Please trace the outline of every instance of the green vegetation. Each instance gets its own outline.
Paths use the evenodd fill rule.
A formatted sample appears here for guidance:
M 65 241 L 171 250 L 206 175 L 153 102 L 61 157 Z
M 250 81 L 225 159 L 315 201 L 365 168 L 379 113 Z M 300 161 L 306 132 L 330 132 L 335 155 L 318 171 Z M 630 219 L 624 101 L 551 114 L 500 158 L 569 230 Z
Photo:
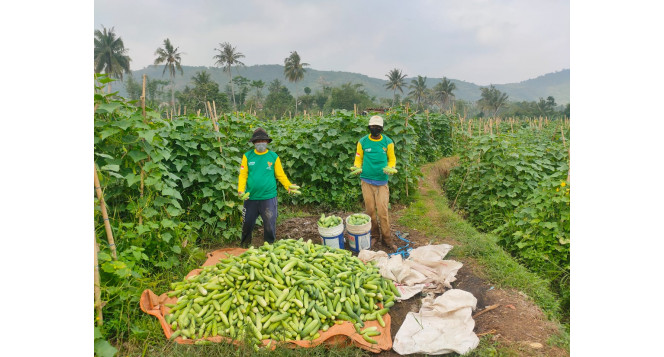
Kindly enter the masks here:
M 496 124 L 495 133 L 469 136 L 465 128 L 458 127 L 455 149 L 459 151 L 459 166 L 452 170 L 445 184 L 445 190 L 452 207 L 456 209 L 481 231 L 495 233 L 498 238 L 497 242 L 528 268 L 550 282 L 554 291 L 560 296 L 561 309 L 566 316 L 569 312 L 570 238 L 570 189 L 568 177 L 569 166 L 568 159 L 569 127 L 561 120 L 533 126 L 533 122 L 518 121 L 515 129 L 514 123 L 505 121 Z

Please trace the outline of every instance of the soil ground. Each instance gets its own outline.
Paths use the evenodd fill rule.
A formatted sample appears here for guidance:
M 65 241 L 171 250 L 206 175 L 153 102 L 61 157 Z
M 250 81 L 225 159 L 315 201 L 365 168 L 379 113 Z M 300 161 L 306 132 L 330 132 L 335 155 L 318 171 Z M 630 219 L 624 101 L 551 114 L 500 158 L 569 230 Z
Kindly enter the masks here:
M 512 290 L 495 288 L 491 282 L 482 280 L 478 265 L 469 259 L 460 260 L 463 265 L 452 284 L 455 289 L 461 289 L 472 293 L 477 299 L 477 308 L 474 312 L 475 327 L 474 332 L 481 337 L 486 335 L 497 344 L 518 352 L 517 356 L 569 356 L 568 350 L 547 345 L 547 340 L 558 332 L 556 324 L 548 320 L 542 311 L 525 294 Z M 315 243 L 322 244 L 317 228 L 318 214 L 309 216 L 288 219 L 277 225 L 277 239 L 312 239 Z M 449 244 L 456 247 L 460 244 L 451 237 L 436 241 L 416 230 L 395 224 L 404 207 L 392 207 L 390 214 L 392 232 L 409 233 L 407 238 L 413 248 L 431 244 Z M 409 299 L 395 304 L 389 312 L 392 319 L 391 332 L 393 341 L 408 312 L 419 312 L 422 296 L 417 295 Z M 440 168 L 450 164 L 449 159 L 444 159 L 425 170 L 425 177 L 422 181 L 420 190 L 436 190 L 443 194 L 438 184 L 440 176 L 446 172 Z M 263 227 L 258 227 L 253 232 L 252 243 L 255 247 L 263 244 Z M 382 250 L 392 254 L 394 250 L 379 243 L 372 247 L 372 250 Z M 346 212 L 339 211 L 326 213 L 326 215 L 333 214 L 343 217 L 355 212 Z M 382 352 L 378 356 L 400 356 L 391 350 Z M 427 200 L 426 196 L 422 194 L 422 199 Z M 397 243 L 405 243 L 397 239 Z

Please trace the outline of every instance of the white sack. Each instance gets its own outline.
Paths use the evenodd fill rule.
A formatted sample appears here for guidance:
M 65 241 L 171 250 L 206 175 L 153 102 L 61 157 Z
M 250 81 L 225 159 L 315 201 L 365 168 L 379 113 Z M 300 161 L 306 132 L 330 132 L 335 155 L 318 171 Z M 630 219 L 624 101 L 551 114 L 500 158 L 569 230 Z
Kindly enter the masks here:
M 436 355 L 454 352 L 464 354 L 477 347 L 479 340 L 473 331 L 475 324 L 472 318 L 472 312 L 476 307 L 477 300 L 471 293 L 457 289 L 453 289 L 446 292 L 434 300 L 432 296 L 423 299 L 419 313 L 409 312 L 396 335 L 393 345 L 393 350 L 402 355 L 417 353 Z
M 389 257 L 385 251 L 360 250 L 358 258 L 365 262 L 370 261 L 375 261 L 380 270 L 382 276 L 395 282 L 402 295 L 398 300 L 405 300 L 423 290 L 440 293 L 447 288 L 452 288 L 451 283 L 456 280 L 456 274 L 463 264 L 452 260 L 442 260 L 453 247 L 447 244 L 429 245 L 413 249 L 410 253 L 409 258 L 404 261 L 400 254 Z

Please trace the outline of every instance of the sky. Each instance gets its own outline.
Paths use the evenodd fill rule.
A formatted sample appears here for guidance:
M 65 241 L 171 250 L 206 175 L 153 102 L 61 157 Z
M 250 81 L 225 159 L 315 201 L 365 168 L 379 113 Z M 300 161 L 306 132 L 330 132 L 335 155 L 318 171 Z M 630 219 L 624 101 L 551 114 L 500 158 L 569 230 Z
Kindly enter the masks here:
M 154 63 L 156 51 L 167 37 L 182 53 L 182 65 L 215 67 L 213 57 L 222 42 L 228 42 L 246 57 L 241 60 L 245 65 L 280 64 L 295 50 L 312 69 L 353 72 L 383 79 L 390 70 L 397 68 L 409 77 L 420 75 L 430 78 L 451 78 L 481 85 L 514 83 L 570 68 L 570 0 L 453 0 L 363 0 L 269 0 L 217 1 L 199 0 L 186 1 L 176 0 L 95 0 L 94 5 L 94 29 L 114 28 L 116 35 L 121 37 L 131 59 L 131 70 L 138 70 Z

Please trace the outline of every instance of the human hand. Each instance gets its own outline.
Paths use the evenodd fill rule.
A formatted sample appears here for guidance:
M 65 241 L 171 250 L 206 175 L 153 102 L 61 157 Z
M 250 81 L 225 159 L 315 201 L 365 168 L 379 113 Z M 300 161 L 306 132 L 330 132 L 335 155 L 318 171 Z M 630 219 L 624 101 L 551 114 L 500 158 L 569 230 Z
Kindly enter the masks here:
M 387 166 L 383 168 L 383 171 L 384 173 L 389 175 L 396 174 L 398 171 L 394 168 Z
M 350 168 L 351 170 L 351 174 L 356 175 L 358 175 L 362 173 L 362 169 L 359 167 L 355 166 L 351 166 Z
M 247 191 L 246 193 L 242 191 L 240 191 L 239 193 L 238 191 L 238 195 L 242 200 L 246 200 L 248 199 L 250 194 Z
M 288 189 L 288 193 L 298 195 L 302 193 L 299 190 L 300 186 L 299 186 L 295 184 L 291 184 Z

